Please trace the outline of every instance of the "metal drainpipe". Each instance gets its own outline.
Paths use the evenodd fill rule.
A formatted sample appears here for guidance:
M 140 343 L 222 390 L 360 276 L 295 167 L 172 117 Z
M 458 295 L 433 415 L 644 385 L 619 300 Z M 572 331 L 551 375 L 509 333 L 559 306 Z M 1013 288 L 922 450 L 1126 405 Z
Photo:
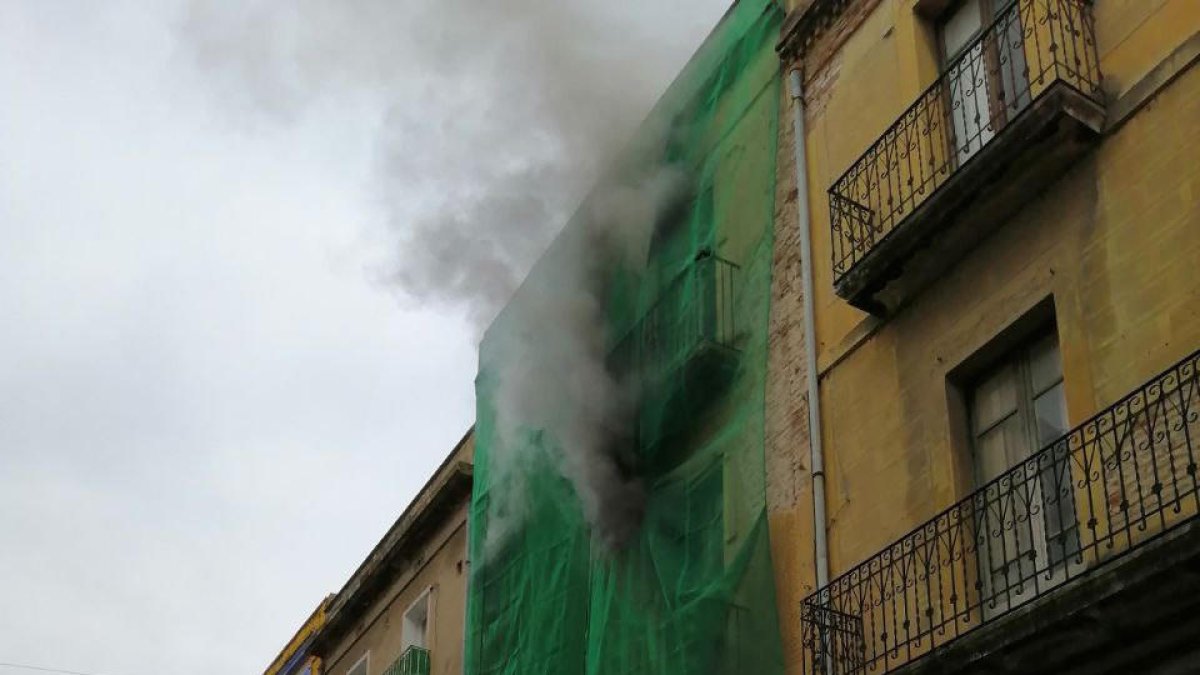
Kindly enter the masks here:
M 828 584 L 828 557 L 825 491 L 819 389 L 819 376 L 816 353 L 811 242 L 807 185 L 804 112 L 801 73 L 794 68 L 789 71 L 789 91 L 793 104 L 792 108 L 794 133 L 793 145 L 797 191 L 797 220 L 801 250 L 801 271 L 803 290 L 803 303 L 809 434 L 811 456 L 810 461 L 813 497 L 816 579 L 818 590 Z

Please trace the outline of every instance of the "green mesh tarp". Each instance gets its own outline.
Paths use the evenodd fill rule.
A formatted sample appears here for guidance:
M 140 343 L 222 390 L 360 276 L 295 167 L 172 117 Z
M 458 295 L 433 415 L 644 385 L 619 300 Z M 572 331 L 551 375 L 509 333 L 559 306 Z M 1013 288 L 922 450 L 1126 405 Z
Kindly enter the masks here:
M 477 385 L 476 464 L 470 523 L 471 565 L 465 671 L 472 675 L 670 675 L 724 673 L 772 674 L 783 670 L 766 519 L 764 476 L 764 409 L 779 85 L 778 61 L 773 51 L 782 12 L 766 0 L 748 0 L 735 4 L 673 84 L 647 121 L 644 136 L 660 138 L 657 161 L 684 169 L 689 178 L 685 199 L 657 224 L 641 259 L 598 266 L 605 325 L 601 333 L 607 371 L 631 374 L 635 405 L 617 453 L 642 488 L 637 521 L 616 547 L 602 544 L 589 524 L 585 501 L 564 470 L 564 442 L 534 414 L 512 430 L 513 393 L 502 386 L 511 346 L 562 328 L 553 321 L 538 322 L 536 308 L 558 291 L 555 258 L 579 254 L 580 227 L 570 222 L 481 341 Z M 577 403 L 568 399 L 541 402 L 562 414 Z M 532 350 L 522 367 L 536 369 L 539 350 Z

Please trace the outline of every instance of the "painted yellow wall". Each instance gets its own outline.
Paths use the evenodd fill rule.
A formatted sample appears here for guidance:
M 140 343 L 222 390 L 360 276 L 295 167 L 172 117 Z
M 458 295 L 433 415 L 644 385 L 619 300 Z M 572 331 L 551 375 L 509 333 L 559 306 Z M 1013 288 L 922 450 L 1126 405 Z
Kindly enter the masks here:
M 859 0 L 870 10 L 842 46 L 818 43 L 805 62 L 809 210 L 814 251 L 815 301 L 828 492 L 831 574 L 845 571 L 963 496 L 971 484 L 970 462 L 952 416 L 946 375 L 1040 301 L 1053 296 L 1062 353 L 1070 422 L 1076 424 L 1200 346 L 1200 133 L 1200 69 L 1187 69 L 1063 176 L 896 316 L 879 323 L 833 295 L 827 189 L 936 77 L 932 31 L 927 20 L 914 12 L 915 0 Z M 789 663 L 799 673 L 799 602 L 814 589 L 812 530 L 796 219 L 797 200 L 789 124 L 781 124 L 768 407 L 768 504 L 781 619 Z M 1200 30 L 1200 4 L 1191 0 L 1103 0 L 1095 8 L 1098 49 L 1110 110 L 1168 55 Z M 790 102 L 783 97 L 781 121 L 791 120 Z
M 829 220 L 826 190 L 936 77 L 935 36 L 928 21 L 914 10 L 918 0 L 886 0 L 880 1 L 839 49 L 831 53 L 817 52 L 806 64 L 807 147 L 812 230 L 819 263 L 815 270 L 818 311 L 817 330 L 824 360 L 866 316 L 833 295 L 829 247 Z M 1182 42 L 1200 30 L 1200 5 L 1188 0 L 1118 0 L 1098 3 L 1094 12 L 1098 49 L 1107 95 L 1112 100 L 1118 99 Z

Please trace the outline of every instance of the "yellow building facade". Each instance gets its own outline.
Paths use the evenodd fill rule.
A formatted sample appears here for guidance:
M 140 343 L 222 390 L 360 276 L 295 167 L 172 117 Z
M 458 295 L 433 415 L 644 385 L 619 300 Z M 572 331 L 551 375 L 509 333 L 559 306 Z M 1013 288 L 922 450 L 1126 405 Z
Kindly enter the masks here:
M 767 415 L 768 503 L 780 617 L 790 672 L 925 672 L 970 672 L 1003 646 L 1016 664 L 1036 651 L 999 627 L 1016 614 L 1049 630 L 1098 598 L 1111 596 L 1081 589 L 1105 571 L 1138 576 L 1124 567 L 1149 545 L 1180 545 L 1196 511 L 1197 356 L 1200 340 L 1200 74 L 1200 3 L 1187 0 L 817 0 L 792 4 L 779 47 L 784 71 L 799 70 L 803 92 L 799 103 L 783 92 L 780 119 L 789 121 L 800 105 L 805 184 L 797 187 L 794 126 L 781 123 Z M 804 341 L 815 345 L 824 476 L 812 476 Z M 1079 665 L 1110 647 L 1082 640 L 1061 657 Z M 814 335 L 804 335 L 802 277 L 811 271 Z M 829 579 L 816 579 L 817 530 L 825 530 Z M 814 523 L 814 483 L 823 480 L 825 523 Z M 1118 672 L 1155 672 L 1155 660 L 1142 654 Z M 806 270 L 799 254 L 801 237 L 810 237 L 813 259 Z M 1057 663 L 1042 645 L 1040 663 Z

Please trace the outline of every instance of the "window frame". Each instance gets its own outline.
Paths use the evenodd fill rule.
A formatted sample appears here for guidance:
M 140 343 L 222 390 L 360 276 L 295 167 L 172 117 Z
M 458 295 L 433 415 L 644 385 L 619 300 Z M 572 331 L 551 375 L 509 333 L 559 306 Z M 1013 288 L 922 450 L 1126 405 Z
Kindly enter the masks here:
M 410 647 L 415 646 L 432 652 L 432 636 L 431 625 L 434 619 L 435 606 L 434 601 L 434 586 L 426 586 L 405 609 L 401 616 L 401 655 Z M 410 641 L 408 633 L 410 622 L 409 615 L 423 603 L 424 605 L 424 619 L 421 638 L 420 642 Z
M 360 675 L 356 671 L 361 664 L 362 668 L 361 675 L 370 675 L 370 651 L 368 648 L 359 659 L 355 661 L 353 665 L 346 671 L 347 675 Z
M 1048 326 L 1027 337 L 985 367 L 966 387 L 967 422 L 972 464 L 975 469 L 975 488 L 979 488 L 994 478 L 986 478 L 980 475 L 979 442 L 982 437 L 1015 415 L 1020 422 L 1022 435 L 1025 439 L 1027 451 L 1022 458 L 1007 457 L 1009 468 L 1034 455 L 1044 447 L 1038 436 L 1035 405 L 1038 398 L 1060 385 L 1066 385 L 1062 365 L 1061 346 L 1055 326 Z M 1014 367 L 1017 373 L 1016 410 L 1001 418 L 993 421 L 984 428 L 976 429 L 976 393 L 981 385 L 1003 367 Z M 1056 379 L 1040 389 L 1034 384 L 1032 369 L 1034 349 L 1046 340 L 1052 340 L 1058 355 L 1059 368 Z M 1070 428 L 1069 413 L 1064 402 L 1063 411 L 1064 430 Z
M 947 73 L 951 64 L 967 53 L 984 32 L 1002 15 L 1011 11 L 1020 12 L 1020 0 L 949 0 L 931 19 L 938 63 L 939 78 Z M 981 119 L 981 129 L 988 129 L 993 136 L 1009 122 L 1010 116 L 1015 117 L 1028 106 L 1028 101 L 1023 103 L 1007 101 L 1005 95 L 1006 86 L 1002 71 L 1002 50 L 994 36 L 982 43 L 982 65 L 987 88 L 986 95 L 988 117 L 985 124 Z M 946 48 L 945 29 L 951 18 L 969 2 L 978 2 L 980 20 L 978 26 L 953 54 Z M 977 142 L 979 146 L 963 156 L 957 131 L 952 123 L 948 129 L 957 164 L 963 164 L 976 154 L 987 142 L 980 138 Z M 953 108 L 953 94 L 949 91 L 944 95 L 949 99 L 946 103 L 948 111 Z M 968 139 L 964 147 L 970 149 L 972 141 Z M 1018 100 L 1020 92 L 1013 92 Z M 1027 76 L 1022 69 L 1022 77 Z
M 1030 540 L 1027 544 L 1039 560 L 1035 565 L 1049 565 L 1040 580 L 1045 586 L 1065 582 L 1067 570 L 1078 563 L 1079 525 L 1074 494 L 1053 497 L 1046 489 L 1063 485 L 1059 471 L 1067 471 L 1067 486 L 1071 485 L 1069 458 L 1050 457 L 1049 464 L 1037 469 L 1037 475 L 1014 479 L 1008 488 L 1002 480 L 993 495 L 990 484 L 1039 453 L 1060 437 L 1042 443 L 1035 404 L 1040 397 L 1060 387 L 1061 427 L 1065 433 L 1072 427 L 1067 404 L 1061 340 L 1055 323 L 1049 321 L 1021 334 L 996 336 L 994 342 L 1004 341 L 1002 349 L 991 345 L 993 356 L 980 365 L 962 388 L 966 435 L 973 491 L 986 490 L 997 500 L 1019 499 L 1016 481 L 1037 481 L 1040 508 L 1035 523 L 1030 523 Z M 1020 551 L 1020 528 L 994 535 L 990 533 L 980 544 L 978 563 L 984 592 L 990 596 L 992 609 L 985 611 L 985 619 L 997 606 L 1010 607 L 1025 601 L 1013 589 L 1019 589 L 1026 573 L 1022 568 L 1025 558 L 1023 553 L 1009 560 L 1001 554 L 1001 567 L 995 569 L 991 546 L 998 542 L 1001 552 L 1014 543 Z M 977 395 L 982 386 L 1003 369 L 1014 369 L 1015 409 L 981 427 L 977 425 Z M 996 475 L 986 475 L 979 440 L 1013 418 L 1017 418 L 1024 447 L 1023 455 L 1016 458 L 1005 445 L 1004 468 Z M 1057 373 L 1039 386 L 1033 374 L 1038 352 L 1049 341 L 1057 353 Z M 1017 577 L 1015 585 L 1010 575 L 1015 571 Z M 1018 561 L 1016 570 L 1008 567 Z M 993 587 L 998 575 L 1001 583 Z M 1004 494 L 1010 488 L 1014 495 Z M 1037 465 L 1044 464 L 1040 456 Z M 1074 519 L 1064 518 L 1069 513 Z

